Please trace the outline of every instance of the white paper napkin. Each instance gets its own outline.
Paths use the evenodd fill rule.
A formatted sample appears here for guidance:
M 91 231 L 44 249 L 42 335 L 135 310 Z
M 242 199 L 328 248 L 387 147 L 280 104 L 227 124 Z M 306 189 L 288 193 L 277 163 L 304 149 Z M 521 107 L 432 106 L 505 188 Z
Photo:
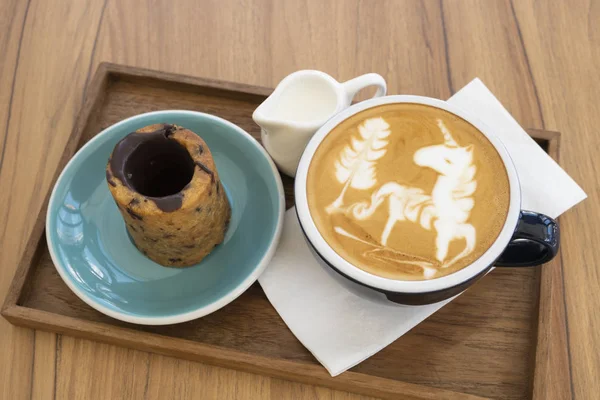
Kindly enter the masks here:
M 316 257 L 306 243 L 296 217 L 295 209 L 286 212 L 280 244 L 270 264 L 258 280 L 271 303 L 294 334 L 332 375 L 336 376 L 371 356 L 394 341 L 449 302 L 449 300 L 432 305 L 413 307 L 397 305 L 388 301 L 383 294 L 353 283 L 339 276 Z M 449 102 L 475 115 L 492 128 L 505 144 L 516 166 L 522 186 L 522 208 L 543 213 L 555 218 L 584 199 L 586 194 L 527 134 L 480 80 L 475 79 L 453 96 Z

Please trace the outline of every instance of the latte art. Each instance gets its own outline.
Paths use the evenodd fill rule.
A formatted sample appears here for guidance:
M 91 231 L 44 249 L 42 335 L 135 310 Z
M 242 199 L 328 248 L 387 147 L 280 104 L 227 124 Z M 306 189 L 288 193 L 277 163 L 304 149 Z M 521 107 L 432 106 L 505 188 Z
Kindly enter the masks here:
M 471 125 L 450 113 L 432 107 L 413 104 L 391 104 L 364 111 L 343 122 L 331 132 L 318 149 L 309 169 L 307 189 L 311 214 L 321 234 L 336 252 L 353 264 L 372 273 L 393 279 L 428 279 L 449 274 L 470 264 L 487 249 L 499 234 L 508 209 L 508 180 L 501 159 L 489 141 Z M 326 198 L 334 198 L 327 205 Z
M 376 184 L 375 175 L 375 162 L 386 153 L 385 147 L 388 143 L 387 138 L 390 133 L 388 124 L 381 118 L 373 118 L 365 121 L 359 128 L 360 136 L 357 138 L 352 137 L 349 144 L 345 146 L 340 155 L 339 160 L 335 161 L 335 171 L 338 182 L 344 185 L 339 197 L 326 209 L 328 213 L 339 211 L 342 204 L 344 195 L 348 188 L 363 189 L 368 189 L 372 187 Z

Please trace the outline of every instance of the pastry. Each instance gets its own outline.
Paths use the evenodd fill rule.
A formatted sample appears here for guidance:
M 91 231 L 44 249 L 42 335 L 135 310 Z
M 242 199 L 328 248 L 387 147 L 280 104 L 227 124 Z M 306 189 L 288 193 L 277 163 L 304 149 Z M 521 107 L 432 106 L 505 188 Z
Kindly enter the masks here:
M 164 266 L 181 267 L 198 263 L 211 252 L 213 248 L 224 240 L 231 213 L 230 206 L 221 182 L 211 153 L 205 142 L 193 132 L 180 126 L 165 124 L 155 124 L 140 129 L 127 135 L 114 148 L 106 168 L 106 177 L 109 189 L 125 221 L 127 229 L 137 248 L 150 259 Z

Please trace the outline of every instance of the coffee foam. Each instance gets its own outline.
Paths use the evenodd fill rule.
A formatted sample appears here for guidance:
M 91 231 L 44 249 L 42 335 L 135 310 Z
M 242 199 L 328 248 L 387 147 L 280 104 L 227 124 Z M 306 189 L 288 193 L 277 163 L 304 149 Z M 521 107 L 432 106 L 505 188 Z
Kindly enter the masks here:
M 374 274 L 394 279 L 421 280 L 447 275 L 470 264 L 491 246 L 502 228 L 508 208 L 508 179 L 501 158 L 486 137 L 470 124 L 450 113 L 428 106 L 413 104 L 391 104 L 366 110 L 353 116 L 333 129 L 318 148 L 309 168 L 307 191 L 311 214 L 321 234 L 336 252 L 353 264 Z

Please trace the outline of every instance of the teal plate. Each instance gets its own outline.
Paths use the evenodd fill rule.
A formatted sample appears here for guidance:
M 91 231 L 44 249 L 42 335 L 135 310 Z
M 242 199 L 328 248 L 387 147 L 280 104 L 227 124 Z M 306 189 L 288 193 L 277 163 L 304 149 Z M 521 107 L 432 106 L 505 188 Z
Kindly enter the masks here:
M 195 319 L 215 311 L 237 298 L 255 281 L 271 259 L 279 240 L 285 208 L 283 186 L 275 165 L 257 141 L 236 125 L 215 116 L 191 111 L 159 111 L 131 117 L 106 129 L 83 146 L 70 161 L 61 174 L 54 188 L 50 199 L 46 223 L 46 235 L 51 257 L 61 277 L 73 292 L 85 302 L 100 312 L 120 320 L 140 324 L 157 325 L 177 323 Z M 232 208 L 231 221 L 223 244 L 218 246 L 200 263 L 187 268 L 166 268 L 148 259 L 133 245 L 126 231 L 125 224 L 109 191 L 105 178 L 105 166 L 115 144 L 127 134 L 144 126 L 157 123 L 170 123 L 183 126 L 201 135 L 211 149 L 219 174 Z

